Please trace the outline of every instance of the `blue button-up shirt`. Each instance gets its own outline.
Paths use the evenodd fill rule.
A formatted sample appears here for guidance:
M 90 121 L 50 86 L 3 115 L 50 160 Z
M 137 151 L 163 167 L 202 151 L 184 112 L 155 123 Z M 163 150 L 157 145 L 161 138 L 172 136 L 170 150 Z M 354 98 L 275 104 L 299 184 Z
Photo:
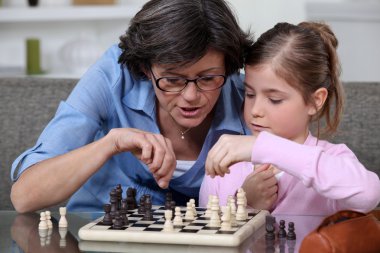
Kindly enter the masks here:
M 151 82 L 144 80 L 135 80 L 126 68 L 117 63 L 121 50 L 115 45 L 108 50 L 87 72 L 78 83 L 66 101 L 61 102 L 55 116 L 46 127 L 37 141 L 36 145 L 22 153 L 13 163 L 11 173 L 13 180 L 17 180 L 20 174 L 32 165 L 49 158 L 60 155 L 90 143 L 104 136 L 113 128 L 136 128 L 155 133 L 160 133 L 156 118 L 156 103 L 155 94 Z M 110 190 L 120 183 L 124 189 L 123 198 L 127 187 L 134 187 L 137 192 L 137 199 L 144 194 L 151 194 L 153 204 L 164 204 L 166 190 L 159 188 L 146 165 L 141 162 L 128 151 L 114 156 L 106 162 L 102 168 L 88 179 L 86 183 L 70 198 L 67 208 L 71 210 L 90 211 L 101 211 L 103 204 L 108 203 Z M 219 136 L 224 133 L 245 134 L 246 130 L 242 121 L 240 113 L 243 99 L 243 86 L 240 75 L 233 75 L 227 79 L 216 105 L 216 112 L 210 129 L 208 133 L 199 156 L 192 168 L 179 177 L 173 178 L 170 182 L 169 188 L 178 204 L 183 204 L 190 198 L 198 198 L 199 189 L 204 173 L 204 163 L 208 152 Z

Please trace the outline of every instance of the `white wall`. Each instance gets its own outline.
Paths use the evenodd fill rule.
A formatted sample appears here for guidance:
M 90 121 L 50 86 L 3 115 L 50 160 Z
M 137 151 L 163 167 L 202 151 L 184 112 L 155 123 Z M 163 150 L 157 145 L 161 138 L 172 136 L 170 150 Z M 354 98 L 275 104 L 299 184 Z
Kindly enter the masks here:
M 323 19 L 330 24 L 340 41 L 338 52 L 342 62 L 343 73 L 341 78 L 345 81 L 380 81 L 380 49 L 379 45 L 380 37 L 380 0 L 228 0 L 237 14 L 241 25 L 245 31 L 249 29 L 256 38 L 262 33 L 272 27 L 278 22 L 298 23 L 310 19 Z M 50 23 L 20 23 L 14 24 L 0 23 L 0 67 L 9 66 L 23 67 L 25 63 L 25 50 L 24 39 L 31 36 L 41 38 L 43 54 L 43 63 L 44 69 L 56 72 L 65 68 L 59 58 L 59 49 L 68 41 L 77 38 L 80 33 L 84 31 L 89 35 L 96 38 L 98 43 L 104 50 L 112 43 L 117 43 L 119 35 L 124 32 L 127 26 L 126 22 L 111 20 L 110 21 L 60 22 Z M 307 12 L 306 7 L 310 2 L 320 4 L 322 8 L 319 13 L 310 14 L 310 7 Z M 351 3 L 351 10 L 338 6 L 331 12 L 327 6 L 335 4 Z M 2 0 L 7 4 L 11 3 L 16 6 L 25 5 L 26 0 Z M 367 7 L 362 14 L 365 18 L 352 14 L 360 11 L 361 7 L 356 10 L 355 5 Z M 141 0 L 117 0 L 124 4 L 142 2 Z M 369 11 L 375 12 L 371 20 L 365 17 Z M 68 0 L 39 0 L 44 2 L 51 1 L 70 1 Z M 347 11 L 352 13 L 347 16 Z
M 380 81 L 380 0 L 286 0 L 229 0 L 238 15 L 241 26 L 245 29 L 251 28 L 256 38 L 265 31 L 271 28 L 278 22 L 287 22 L 296 24 L 302 21 L 311 20 L 324 21 L 329 24 L 335 33 L 339 41 L 338 54 L 340 58 L 342 67 L 342 74 L 341 79 L 344 81 Z

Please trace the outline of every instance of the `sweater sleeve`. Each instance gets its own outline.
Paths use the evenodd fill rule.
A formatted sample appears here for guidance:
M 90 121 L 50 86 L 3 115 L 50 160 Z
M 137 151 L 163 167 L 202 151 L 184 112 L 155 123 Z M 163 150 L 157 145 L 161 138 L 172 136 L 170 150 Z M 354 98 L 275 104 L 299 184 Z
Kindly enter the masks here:
M 373 172 L 366 169 L 359 161 L 350 149 L 345 144 L 331 144 L 324 146 L 309 146 L 305 144 L 299 144 L 289 140 L 279 137 L 267 132 L 262 132 L 259 135 L 252 149 L 252 163 L 270 163 L 300 180 L 305 186 L 314 188 L 318 193 L 327 198 L 335 200 L 339 209 L 352 209 L 366 212 L 376 207 L 380 199 L 380 181 L 377 175 Z

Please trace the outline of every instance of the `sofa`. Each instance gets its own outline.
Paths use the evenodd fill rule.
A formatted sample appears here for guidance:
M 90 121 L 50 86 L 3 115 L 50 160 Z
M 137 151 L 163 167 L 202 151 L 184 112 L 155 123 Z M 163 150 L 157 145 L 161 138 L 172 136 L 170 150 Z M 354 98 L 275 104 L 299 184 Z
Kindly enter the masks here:
M 33 146 L 44 127 L 53 116 L 61 100 L 65 100 L 77 81 L 76 79 L 54 79 L 39 77 L 17 77 L 11 78 L 1 77 L 0 82 L 0 131 L 2 135 L 0 139 L 0 210 L 14 210 L 9 197 L 12 182 L 9 175 L 12 162 L 19 154 L 29 147 Z M 380 83 L 344 83 L 346 94 L 346 107 L 338 134 L 334 137 L 333 142 L 339 143 L 344 142 L 354 151 L 361 162 L 369 169 L 380 175 Z

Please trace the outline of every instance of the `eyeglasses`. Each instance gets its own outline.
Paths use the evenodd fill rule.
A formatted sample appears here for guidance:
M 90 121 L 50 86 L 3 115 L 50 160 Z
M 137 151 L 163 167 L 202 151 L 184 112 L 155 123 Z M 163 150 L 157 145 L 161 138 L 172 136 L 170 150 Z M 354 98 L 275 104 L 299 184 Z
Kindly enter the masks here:
M 189 79 L 181 77 L 162 77 L 157 79 L 153 72 L 151 68 L 150 70 L 155 81 L 156 87 L 161 90 L 165 92 L 179 92 L 185 89 L 189 82 L 194 82 L 196 86 L 199 91 L 210 91 L 218 89 L 222 87 L 225 83 L 226 77 L 223 75 L 208 75 L 200 77 L 193 79 Z

